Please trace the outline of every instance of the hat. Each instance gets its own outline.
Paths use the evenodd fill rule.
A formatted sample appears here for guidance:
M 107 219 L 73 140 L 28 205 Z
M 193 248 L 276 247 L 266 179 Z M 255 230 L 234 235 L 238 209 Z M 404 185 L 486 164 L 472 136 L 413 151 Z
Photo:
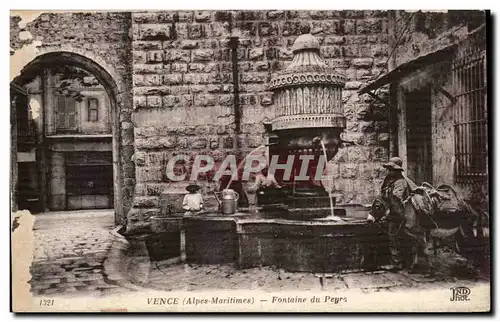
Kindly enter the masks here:
M 186 188 L 187 191 L 190 192 L 195 192 L 201 189 L 201 187 L 195 183 L 190 183 Z
M 385 163 L 383 166 L 383 167 L 392 169 L 404 171 L 402 166 L 403 164 L 402 159 L 398 157 L 394 157 L 390 158 L 389 162 Z

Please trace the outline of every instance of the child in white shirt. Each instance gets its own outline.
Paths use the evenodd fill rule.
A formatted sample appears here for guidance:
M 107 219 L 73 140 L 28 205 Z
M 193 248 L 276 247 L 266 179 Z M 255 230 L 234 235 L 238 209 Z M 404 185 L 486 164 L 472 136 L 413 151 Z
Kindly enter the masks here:
M 202 194 L 198 191 L 202 188 L 201 187 L 195 184 L 191 184 L 186 187 L 186 189 L 190 192 L 184 196 L 183 203 L 183 207 L 186 211 L 195 212 L 199 212 L 204 209 L 204 204 Z

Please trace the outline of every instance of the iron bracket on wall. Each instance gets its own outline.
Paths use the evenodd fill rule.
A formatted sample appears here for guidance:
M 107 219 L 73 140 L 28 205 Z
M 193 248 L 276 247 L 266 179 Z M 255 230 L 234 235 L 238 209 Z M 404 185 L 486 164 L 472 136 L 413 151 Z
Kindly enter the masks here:
M 454 104 L 456 102 L 456 98 L 450 93 L 441 86 L 436 86 L 435 89 L 445 96 L 447 98 Z

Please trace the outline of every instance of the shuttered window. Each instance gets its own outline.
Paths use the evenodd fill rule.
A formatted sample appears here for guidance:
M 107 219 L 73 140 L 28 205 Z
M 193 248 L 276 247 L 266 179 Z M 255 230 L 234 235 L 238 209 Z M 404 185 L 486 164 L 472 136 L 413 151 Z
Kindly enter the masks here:
M 476 50 L 468 52 L 454 60 L 453 65 L 453 82 L 456 100 L 453 113 L 454 121 L 455 161 L 455 176 L 456 182 L 473 182 L 486 179 L 487 175 L 488 150 L 487 119 L 486 63 L 485 62 L 485 51 Z
M 88 103 L 88 121 L 91 122 L 97 122 L 98 120 L 98 112 L 99 102 L 97 98 L 90 97 L 88 100 L 87 105 Z
M 68 97 L 60 95 L 55 96 L 56 125 L 56 132 L 72 132 L 77 130 L 77 119 L 76 102 L 73 97 Z

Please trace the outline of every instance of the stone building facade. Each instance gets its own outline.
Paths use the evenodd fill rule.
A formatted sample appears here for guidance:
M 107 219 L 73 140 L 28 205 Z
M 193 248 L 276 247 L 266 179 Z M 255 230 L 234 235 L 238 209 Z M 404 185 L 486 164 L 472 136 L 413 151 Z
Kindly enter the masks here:
M 26 23 L 13 13 L 11 20 L 11 58 L 32 57 L 18 61 L 20 76 L 10 78 L 23 85 L 23 75 L 37 73 L 44 63 L 63 54 L 65 62 L 85 68 L 102 82 L 110 98 L 112 119 L 114 190 L 117 222 L 125 224 L 130 232 L 149 228 L 149 217 L 162 213 L 164 194 L 183 194 L 187 182 L 170 182 L 166 175 L 166 165 L 171 156 L 188 152 L 191 158 L 207 153 L 217 161 L 229 154 L 244 155 L 264 143 L 265 123 L 276 116 L 272 93 L 268 87 L 272 75 L 286 68 L 292 58 L 291 48 L 295 39 L 303 33 L 312 33 L 320 43 L 320 56 L 347 79 L 342 96 L 347 123 L 343 139 L 355 143 L 341 148 L 327 168 L 333 183 L 329 188 L 339 194 L 339 203 L 368 204 L 378 192 L 385 174 L 381 164 L 389 158 L 390 140 L 388 94 L 387 88 L 377 89 L 378 99 L 357 93 L 361 88 L 386 73 L 394 34 L 391 30 L 391 13 L 386 11 L 155 11 L 125 13 L 43 13 Z M 219 188 L 217 184 L 200 177 L 206 195 Z
M 404 161 L 407 174 L 418 183 L 429 182 L 436 186 L 444 184 L 454 186 L 462 196 L 480 208 L 486 209 L 488 202 L 488 147 L 487 52 L 487 12 L 479 11 L 419 12 L 390 12 L 397 34 L 394 38 L 399 40 L 391 57 L 385 79 L 371 88 L 377 88 L 385 83 L 391 86 L 391 103 L 397 107 L 398 116 L 393 128 L 393 144 Z

